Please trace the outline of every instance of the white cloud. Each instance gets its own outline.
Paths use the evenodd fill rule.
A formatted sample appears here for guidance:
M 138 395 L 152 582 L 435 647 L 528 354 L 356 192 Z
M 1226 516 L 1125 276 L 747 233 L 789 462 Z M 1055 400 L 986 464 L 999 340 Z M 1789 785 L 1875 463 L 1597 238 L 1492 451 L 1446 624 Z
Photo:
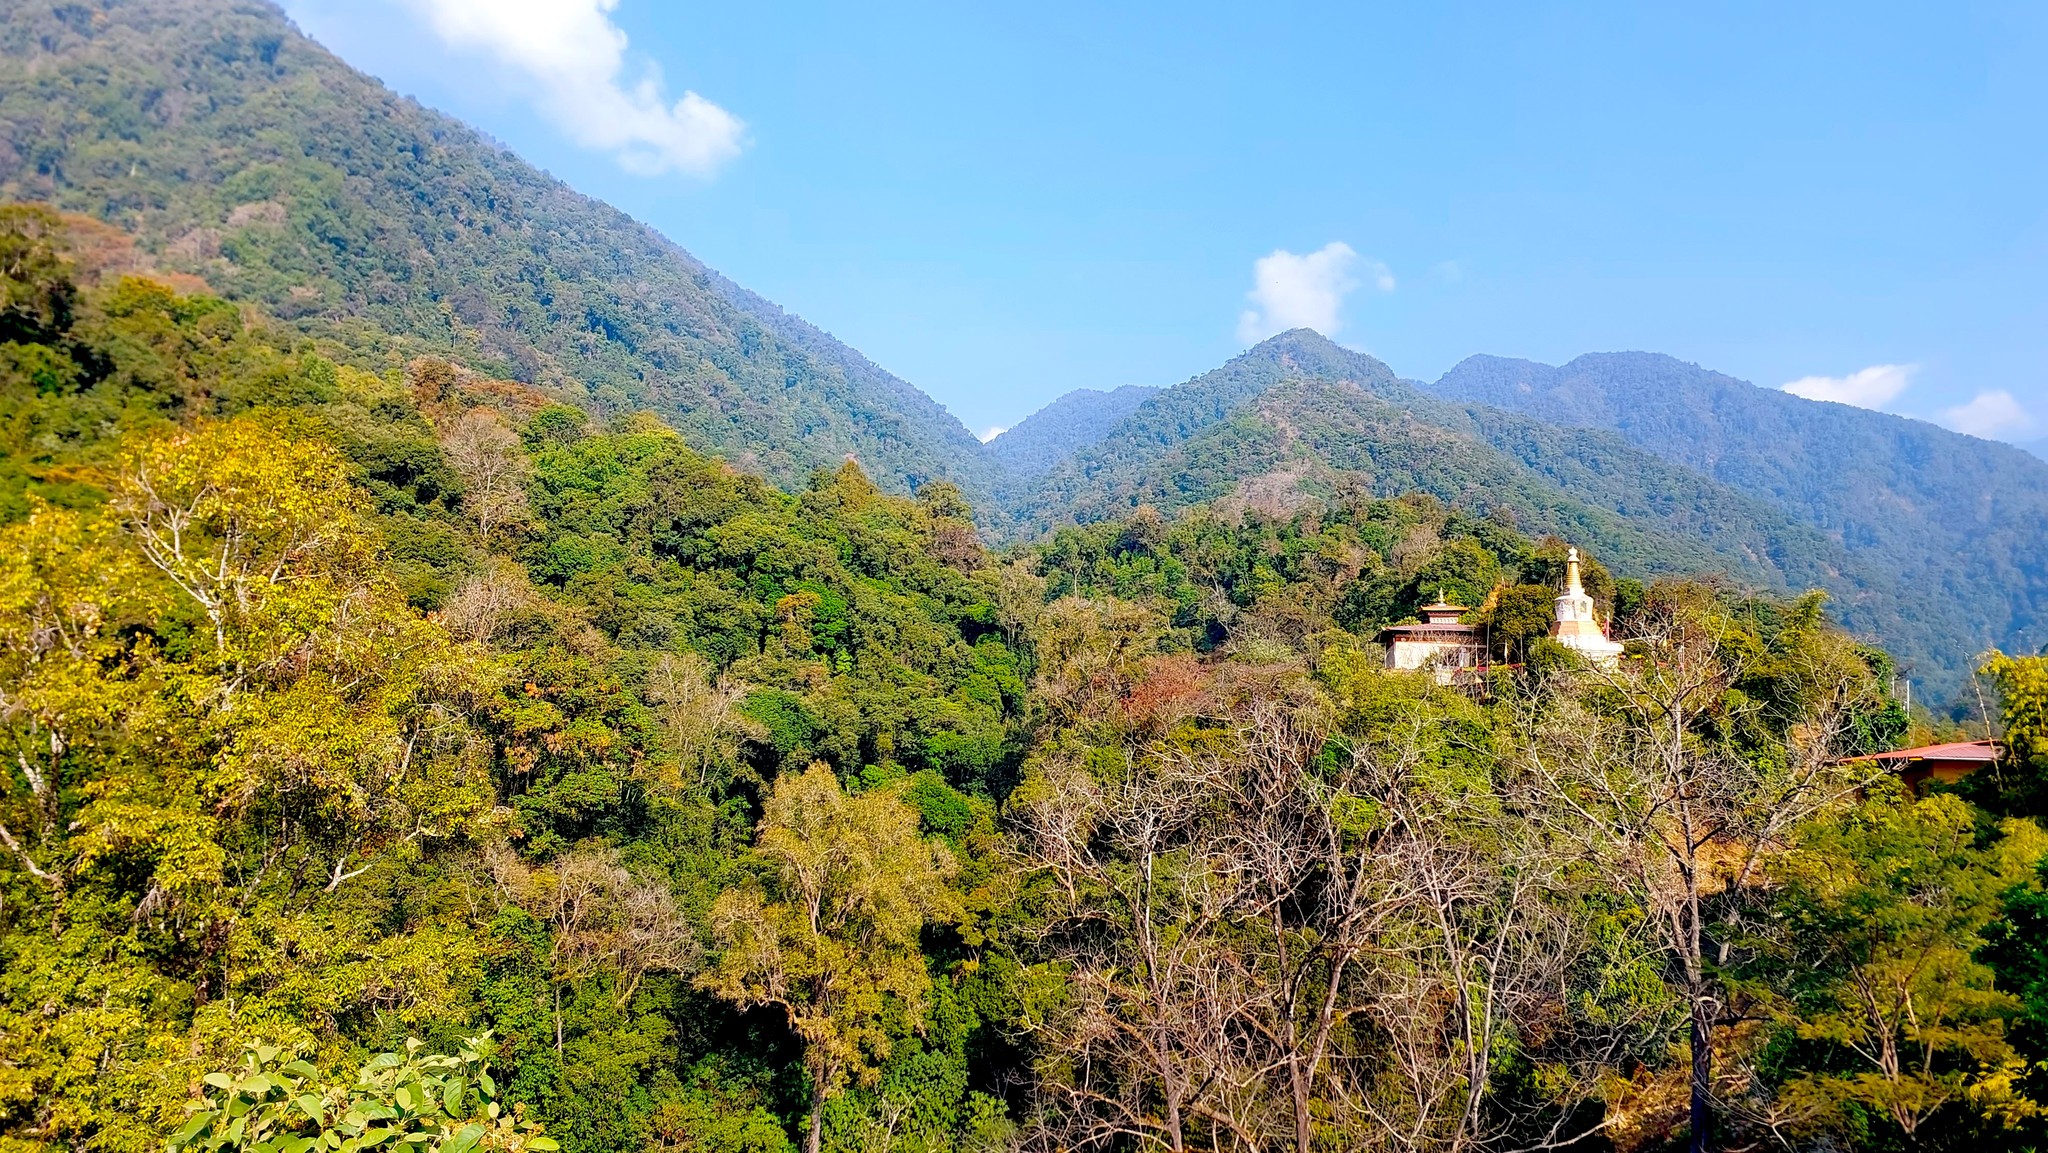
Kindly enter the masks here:
M 1965 404 L 1942 410 L 1939 422 L 1958 432 L 1989 439 L 2006 440 L 2030 433 L 2036 426 L 2036 421 L 2007 390 L 1983 391 Z
M 1365 276 L 1379 292 L 1393 292 L 1396 283 L 1389 268 L 1379 261 L 1362 258 L 1344 242 L 1332 242 L 1314 252 L 1302 256 L 1282 249 L 1254 261 L 1254 287 L 1247 297 L 1254 305 L 1240 314 L 1238 337 L 1248 344 L 1296 327 L 1312 328 L 1326 336 L 1334 336 L 1344 326 L 1339 312 L 1346 296 L 1360 286 L 1359 276 Z
M 485 54 L 533 84 L 528 96 L 539 111 L 583 146 L 613 153 L 627 170 L 650 176 L 675 171 L 706 177 L 740 153 L 745 124 L 729 112 L 691 90 L 669 105 L 658 69 L 649 63 L 634 79 L 627 76 L 627 36 L 610 18 L 619 0 L 409 0 L 446 44 Z
M 985 444 L 990 442 L 1008 430 L 1003 426 L 992 426 L 979 434 L 980 441 Z
M 1918 365 L 1883 364 L 1870 366 L 1841 377 L 1809 376 L 1783 385 L 1781 390 L 1809 400 L 1834 402 L 1870 409 L 1879 409 L 1907 390 Z

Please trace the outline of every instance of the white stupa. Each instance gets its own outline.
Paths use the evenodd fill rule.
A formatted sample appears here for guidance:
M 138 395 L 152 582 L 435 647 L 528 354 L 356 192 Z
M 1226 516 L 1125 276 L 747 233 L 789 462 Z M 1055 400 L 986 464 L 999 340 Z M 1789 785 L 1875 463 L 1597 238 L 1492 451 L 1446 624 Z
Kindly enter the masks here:
M 1555 618 L 1551 634 L 1560 644 L 1578 653 L 1594 665 L 1609 666 L 1618 662 L 1624 646 L 1609 639 L 1597 616 L 1593 600 L 1582 588 L 1579 551 L 1573 547 L 1568 551 L 1566 589 L 1555 601 Z

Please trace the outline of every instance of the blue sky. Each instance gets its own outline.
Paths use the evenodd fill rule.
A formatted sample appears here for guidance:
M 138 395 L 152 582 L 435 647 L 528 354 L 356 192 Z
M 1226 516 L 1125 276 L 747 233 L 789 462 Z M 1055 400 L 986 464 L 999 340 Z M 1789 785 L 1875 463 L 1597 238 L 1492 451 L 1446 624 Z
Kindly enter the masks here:
M 549 171 L 647 221 L 721 271 L 833 333 L 939 399 L 975 430 L 1010 424 L 1071 388 L 1174 383 L 1214 366 L 1275 325 L 1308 322 L 1423 379 L 1478 351 L 1559 362 L 1586 351 L 1659 350 L 1752 380 L 2025 441 L 2048 431 L 2048 4 L 1711 4 L 703 4 L 670 0 L 285 0 L 304 29 L 391 87 L 477 125 Z

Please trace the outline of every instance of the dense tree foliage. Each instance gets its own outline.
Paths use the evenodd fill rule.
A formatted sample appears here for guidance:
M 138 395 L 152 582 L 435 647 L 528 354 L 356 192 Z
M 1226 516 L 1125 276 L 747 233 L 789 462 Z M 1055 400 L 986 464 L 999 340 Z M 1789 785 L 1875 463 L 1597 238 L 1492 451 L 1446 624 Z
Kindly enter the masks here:
M 1627 655 L 1590 668 L 1545 635 L 1567 544 L 1424 492 L 1152 508 L 992 554 L 951 484 L 892 495 L 849 461 L 788 492 L 711 454 L 647 412 L 598 418 L 532 387 L 382 340 L 330 341 L 159 279 L 95 267 L 75 222 L 25 208 L 0 216 L 0 277 L 20 319 L 0 347 L 0 735 L 0 1152 L 61 1149 L 632 1151 L 1391 1150 L 1936 1147 L 2030 1148 L 2041 1139 L 2048 1023 L 2042 774 L 2048 769 L 2048 661 L 1995 657 L 1985 671 L 2010 756 L 1961 786 L 1910 797 L 1858 757 L 1931 732 L 1892 698 L 1893 663 L 1828 621 L 1825 601 L 1674 577 L 1643 585 L 1588 559 L 1585 583 Z M 1386 670 L 1371 637 L 1439 597 L 1463 601 L 1499 660 L 1471 685 Z

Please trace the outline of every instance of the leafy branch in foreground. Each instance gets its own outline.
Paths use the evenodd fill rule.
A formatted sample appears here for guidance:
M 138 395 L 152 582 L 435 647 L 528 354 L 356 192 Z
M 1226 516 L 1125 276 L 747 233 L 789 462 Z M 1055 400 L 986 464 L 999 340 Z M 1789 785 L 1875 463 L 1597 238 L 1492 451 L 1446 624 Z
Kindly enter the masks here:
M 240 1073 L 212 1072 L 203 1078 L 202 1105 L 167 1142 L 167 1153 L 312 1153 L 316 1150 L 347 1153 L 384 1147 L 394 1153 L 469 1153 L 473 1150 L 554 1153 L 560 1146 L 525 1117 L 523 1106 L 503 1107 L 500 1088 L 486 1067 L 496 1047 L 488 1034 L 462 1040 L 455 1055 L 420 1055 L 422 1041 L 408 1040 L 406 1053 L 384 1052 L 363 1065 L 353 1088 L 319 1085 L 315 1067 L 267 1044 L 250 1047 Z

